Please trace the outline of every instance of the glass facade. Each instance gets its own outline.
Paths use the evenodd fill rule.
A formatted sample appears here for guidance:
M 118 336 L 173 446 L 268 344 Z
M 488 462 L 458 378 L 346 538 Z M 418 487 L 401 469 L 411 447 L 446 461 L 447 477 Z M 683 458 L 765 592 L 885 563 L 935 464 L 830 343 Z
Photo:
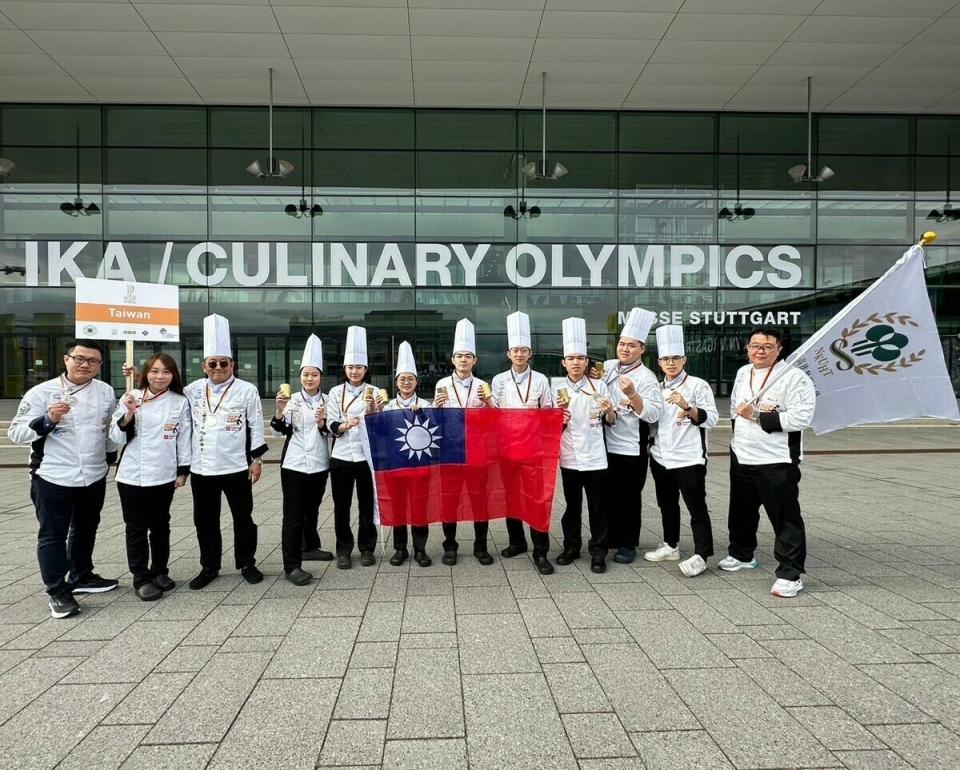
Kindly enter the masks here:
M 426 387 L 447 371 L 455 322 L 466 316 L 477 325 L 480 375 L 487 378 L 506 367 L 505 316 L 517 308 L 531 314 L 538 369 L 559 375 L 560 322 L 570 315 L 585 317 L 593 355 L 612 356 L 620 314 L 639 304 L 686 326 L 691 371 L 711 380 L 720 396 L 728 393 L 750 326 L 772 312 L 795 346 L 887 268 L 924 230 L 937 230 L 939 240 L 927 251 L 930 292 L 955 384 L 960 383 L 960 221 L 935 222 L 926 218 L 960 188 L 960 117 L 821 115 L 814 122 L 814 165 L 829 165 L 837 175 L 818 186 L 793 184 L 785 170 L 806 160 L 806 117 L 799 114 L 553 111 L 547 115 L 548 166 L 559 160 L 570 172 L 558 180 L 528 179 L 523 166 L 540 160 L 541 115 L 537 110 L 275 109 L 275 154 L 296 167 L 286 178 L 257 179 L 244 169 L 255 159 L 266 159 L 267 111 L 263 107 L 0 105 L 0 154 L 17 165 L 0 183 L 0 397 L 13 398 L 58 370 L 61 344 L 74 333 L 74 275 L 175 283 L 181 286 L 182 343 L 172 349 L 191 378 L 199 374 L 201 318 L 212 311 L 230 318 L 239 370 L 267 395 L 294 378 L 303 343 L 311 331 L 322 337 L 330 373 L 338 368 L 347 325 L 367 327 L 373 380 L 387 386 L 400 340 L 413 342 Z M 122 342 L 111 343 L 103 376 L 121 388 Z M 78 197 L 101 213 L 71 215 L 60 208 Z M 507 217 L 503 210 L 539 207 L 539 217 Z M 291 216 L 301 203 L 322 208 L 322 216 Z M 138 344 L 138 359 L 154 349 Z

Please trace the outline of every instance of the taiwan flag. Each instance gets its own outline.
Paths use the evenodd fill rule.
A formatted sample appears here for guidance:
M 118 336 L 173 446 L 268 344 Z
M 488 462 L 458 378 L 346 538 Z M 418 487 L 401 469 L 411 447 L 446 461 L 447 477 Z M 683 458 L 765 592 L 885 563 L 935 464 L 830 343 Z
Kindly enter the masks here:
M 562 414 L 561 409 L 449 409 L 427 408 L 419 410 L 390 410 L 366 416 L 363 422 L 364 449 L 374 477 L 377 521 L 386 526 L 423 525 L 440 522 L 483 521 L 508 516 L 522 520 L 539 531 L 549 530 L 559 454 Z

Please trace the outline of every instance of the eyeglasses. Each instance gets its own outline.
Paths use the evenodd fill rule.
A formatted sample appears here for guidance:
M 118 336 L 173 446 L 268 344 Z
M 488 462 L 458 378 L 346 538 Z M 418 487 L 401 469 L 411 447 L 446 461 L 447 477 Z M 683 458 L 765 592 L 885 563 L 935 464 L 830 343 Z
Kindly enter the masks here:
M 225 369 L 229 367 L 231 363 L 232 363 L 230 359 L 222 359 L 220 360 L 209 360 L 205 362 L 206 366 L 212 369 L 221 368 Z
M 665 356 L 659 358 L 659 361 L 663 363 L 679 363 L 686 357 L 682 356 Z
M 750 344 L 747 346 L 747 350 L 753 352 L 772 352 L 776 350 L 778 346 L 770 344 Z
M 70 354 L 67 354 L 67 357 L 71 358 L 76 364 L 81 366 L 85 365 L 98 366 L 102 364 L 102 359 L 93 358 L 89 358 L 82 356 Z

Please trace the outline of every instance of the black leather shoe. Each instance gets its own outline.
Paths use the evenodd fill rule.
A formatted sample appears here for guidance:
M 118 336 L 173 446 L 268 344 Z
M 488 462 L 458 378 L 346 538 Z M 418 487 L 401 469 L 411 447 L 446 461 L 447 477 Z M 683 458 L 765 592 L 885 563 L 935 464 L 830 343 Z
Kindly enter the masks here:
M 192 590 L 198 590 L 203 588 L 213 581 L 218 575 L 218 573 L 204 570 L 201 570 L 189 583 L 189 588 Z
M 425 568 L 431 566 L 432 560 L 430 556 L 423 551 L 415 551 L 413 558 L 416 563 L 421 567 Z
M 333 558 L 333 554 L 329 551 L 318 549 L 315 550 L 303 551 L 300 558 L 304 561 L 331 561 Z
M 337 557 L 337 569 L 345 570 L 352 568 L 352 563 L 351 558 L 349 554 L 339 554 Z
M 446 550 L 442 558 L 442 563 L 445 565 L 452 566 L 457 563 L 457 551 L 453 550 Z
M 592 556 L 591 561 L 591 571 L 598 574 L 605 573 L 607 568 L 605 558 L 602 556 Z
M 534 556 L 533 561 L 539 573 L 544 575 L 554 574 L 554 568 L 546 556 Z
M 154 601 L 162 598 L 163 594 L 162 590 L 157 587 L 153 582 L 146 582 L 136 589 L 136 593 L 139 598 L 144 601 Z
M 525 543 L 523 546 L 510 544 L 500 551 L 502 558 L 512 558 L 518 555 L 526 553 L 528 549 Z
M 300 568 L 296 568 L 288 572 L 285 571 L 285 578 L 290 582 L 298 586 L 303 586 L 309 584 L 313 577 L 311 573 L 305 571 Z
M 494 560 L 487 550 L 482 551 L 477 551 L 473 553 L 475 557 L 481 565 L 488 566 L 493 564 Z
M 249 565 L 241 569 L 241 576 L 250 584 L 256 584 L 262 581 L 264 577 L 262 572 L 254 565 Z
M 580 552 L 572 550 L 564 549 L 556 559 L 556 563 L 561 566 L 565 566 L 580 558 Z
M 405 549 L 397 549 L 388 562 L 393 566 L 400 566 L 408 559 L 409 555 L 408 551 Z
M 176 586 L 176 582 L 171 579 L 165 574 L 154 576 L 152 583 L 159 589 L 164 592 L 173 590 Z
M 375 558 L 373 553 L 369 551 L 365 551 L 360 553 L 360 564 L 363 566 L 372 566 L 376 563 Z

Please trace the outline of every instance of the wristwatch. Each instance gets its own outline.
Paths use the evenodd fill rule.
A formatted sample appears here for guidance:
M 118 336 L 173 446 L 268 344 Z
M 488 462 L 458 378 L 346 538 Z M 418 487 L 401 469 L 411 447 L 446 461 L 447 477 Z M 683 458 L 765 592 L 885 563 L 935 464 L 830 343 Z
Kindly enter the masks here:
M 259 458 L 254 458 L 251 463 L 252 464 L 257 464 L 262 466 L 263 462 L 262 458 L 258 457 Z

